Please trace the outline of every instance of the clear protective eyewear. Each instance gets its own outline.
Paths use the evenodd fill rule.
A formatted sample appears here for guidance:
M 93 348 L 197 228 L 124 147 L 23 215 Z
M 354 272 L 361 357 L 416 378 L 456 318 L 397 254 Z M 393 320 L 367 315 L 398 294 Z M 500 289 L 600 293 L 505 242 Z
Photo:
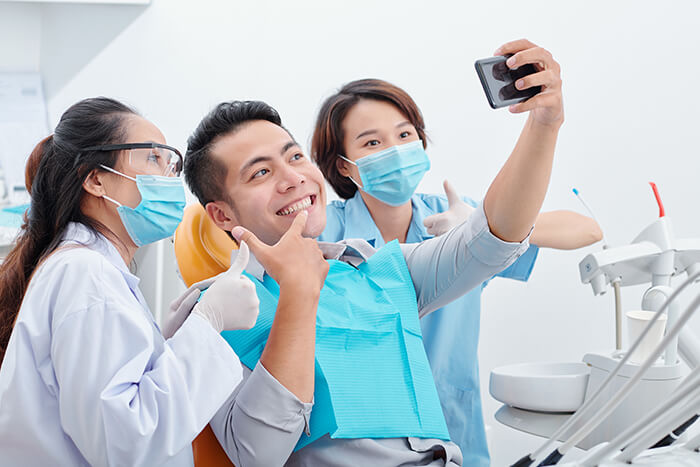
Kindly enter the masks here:
M 177 149 L 170 146 L 158 143 L 123 143 L 85 148 L 83 151 L 114 151 L 121 150 L 128 151 L 128 164 L 137 174 L 147 174 L 167 176 L 180 176 L 183 166 L 183 158 L 181 154 Z

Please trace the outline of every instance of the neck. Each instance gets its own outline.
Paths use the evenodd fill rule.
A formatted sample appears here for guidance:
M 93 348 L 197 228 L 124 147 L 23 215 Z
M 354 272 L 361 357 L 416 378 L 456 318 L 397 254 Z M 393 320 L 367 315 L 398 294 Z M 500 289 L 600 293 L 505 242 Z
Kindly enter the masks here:
M 363 192 L 359 191 L 364 202 L 367 207 L 374 222 L 380 232 L 385 243 L 398 239 L 400 243 L 405 243 L 412 217 L 412 205 L 410 200 L 399 206 L 391 206 Z
M 101 198 L 90 197 L 83 202 L 81 209 L 85 215 L 93 219 L 105 227 L 107 231 L 102 233 L 115 247 L 127 266 L 130 264 L 138 248 L 134 243 L 123 225 L 115 209 L 109 209 L 108 202 Z
M 130 238 L 127 242 L 123 242 L 119 239 L 113 238 L 109 238 L 116 236 L 111 235 L 108 239 L 115 247 L 127 266 L 132 262 L 135 253 L 138 248 L 133 242 Z

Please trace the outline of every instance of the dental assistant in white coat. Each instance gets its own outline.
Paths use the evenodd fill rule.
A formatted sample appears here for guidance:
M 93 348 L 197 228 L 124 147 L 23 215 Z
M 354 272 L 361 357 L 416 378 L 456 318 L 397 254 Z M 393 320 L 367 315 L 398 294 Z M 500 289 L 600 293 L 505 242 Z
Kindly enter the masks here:
M 240 363 L 231 348 L 218 334 L 223 330 L 251 328 L 257 316 L 258 302 L 253 284 L 240 274 L 247 261 L 247 246 L 242 249 L 244 258 L 214 280 L 193 287 L 171 305 L 173 311 L 187 317 L 174 335 L 163 338 L 138 287 L 139 280 L 128 268 L 138 247 L 171 236 L 181 219 L 186 197 L 180 175 L 182 159 L 178 151 L 166 145 L 161 131 L 130 108 L 112 99 L 96 98 L 81 101 L 64 112 L 54 134 L 38 144 L 27 162 L 26 181 L 33 200 L 15 247 L 0 268 L 0 463 L 4 466 L 95 465 L 156 465 L 193 465 L 191 443 L 241 380 Z M 199 286 L 210 289 L 198 304 Z

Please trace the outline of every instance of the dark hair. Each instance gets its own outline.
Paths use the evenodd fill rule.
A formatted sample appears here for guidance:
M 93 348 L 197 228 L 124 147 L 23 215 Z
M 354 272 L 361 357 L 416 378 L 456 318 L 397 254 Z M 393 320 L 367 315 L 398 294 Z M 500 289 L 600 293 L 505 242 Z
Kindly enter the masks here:
M 81 210 L 81 201 L 83 197 L 83 183 L 90 173 L 101 165 L 113 167 L 117 159 L 117 152 L 81 151 L 83 148 L 121 142 L 126 136 L 125 122 L 126 116 L 136 114 L 134 110 L 117 101 L 102 97 L 83 100 L 70 107 L 61 117 L 54 134 L 40 141 L 29 156 L 25 171 L 25 184 L 31 195 L 31 206 L 26 214 L 16 244 L 0 266 L 0 363 L 4 357 L 12 330 L 31 276 L 39 264 L 58 247 L 68 224 L 72 222 L 82 223 L 95 233 L 110 234 L 105 226 L 83 214 Z
M 341 198 L 348 199 L 355 195 L 357 187 L 353 182 L 339 172 L 337 167 L 338 155 L 346 152 L 343 146 L 344 135 L 342 124 L 347 114 L 353 106 L 363 99 L 367 99 L 387 102 L 394 105 L 409 121 L 415 127 L 425 149 L 427 142 L 423 117 L 418 107 L 410 96 L 402 89 L 388 82 L 377 79 L 362 79 L 345 84 L 339 91 L 325 100 L 320 109 L 311 142 L 311 156 L 317 164 L 327 181 Z
M 188 140 L 188 144 L 184 164 L 184 173 L 186 182 L 192 192 L 203 206 L 210 202 L 221 200 L 231 203 L 224 187 L 227 174 L 227 166 L 220 160 L 212 156 L 211 147 L 219 138 L 237 131 L 247 123 L 258 120 L 268 121 L 283 128 L 280 117 L 277 111 L 266 103 L 259 101 L 232 101 L 222 103 L 218 105 L 204 117 Z

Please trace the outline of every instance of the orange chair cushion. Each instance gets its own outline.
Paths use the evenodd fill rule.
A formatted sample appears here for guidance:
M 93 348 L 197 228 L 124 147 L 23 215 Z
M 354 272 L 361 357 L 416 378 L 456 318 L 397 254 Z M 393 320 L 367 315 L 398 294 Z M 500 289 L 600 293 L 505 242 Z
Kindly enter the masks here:
M 174 248 L 179 271 L 185 283 L 188 287 L 192 284 L 216 275 L 227 270 L 230 264 L 230 256 L 232 251 L 237 248 L 236 243 L 210 219 L 202 205 L 197 203 L 186 207 L 182 221 L 176 230 L 174 237 Z
M 195 467 L 229 467 L 233 466 L 214 434 L 210 426 L 208 424 L 205 429 L 199 434 L 192 444 L 194 463 Z

